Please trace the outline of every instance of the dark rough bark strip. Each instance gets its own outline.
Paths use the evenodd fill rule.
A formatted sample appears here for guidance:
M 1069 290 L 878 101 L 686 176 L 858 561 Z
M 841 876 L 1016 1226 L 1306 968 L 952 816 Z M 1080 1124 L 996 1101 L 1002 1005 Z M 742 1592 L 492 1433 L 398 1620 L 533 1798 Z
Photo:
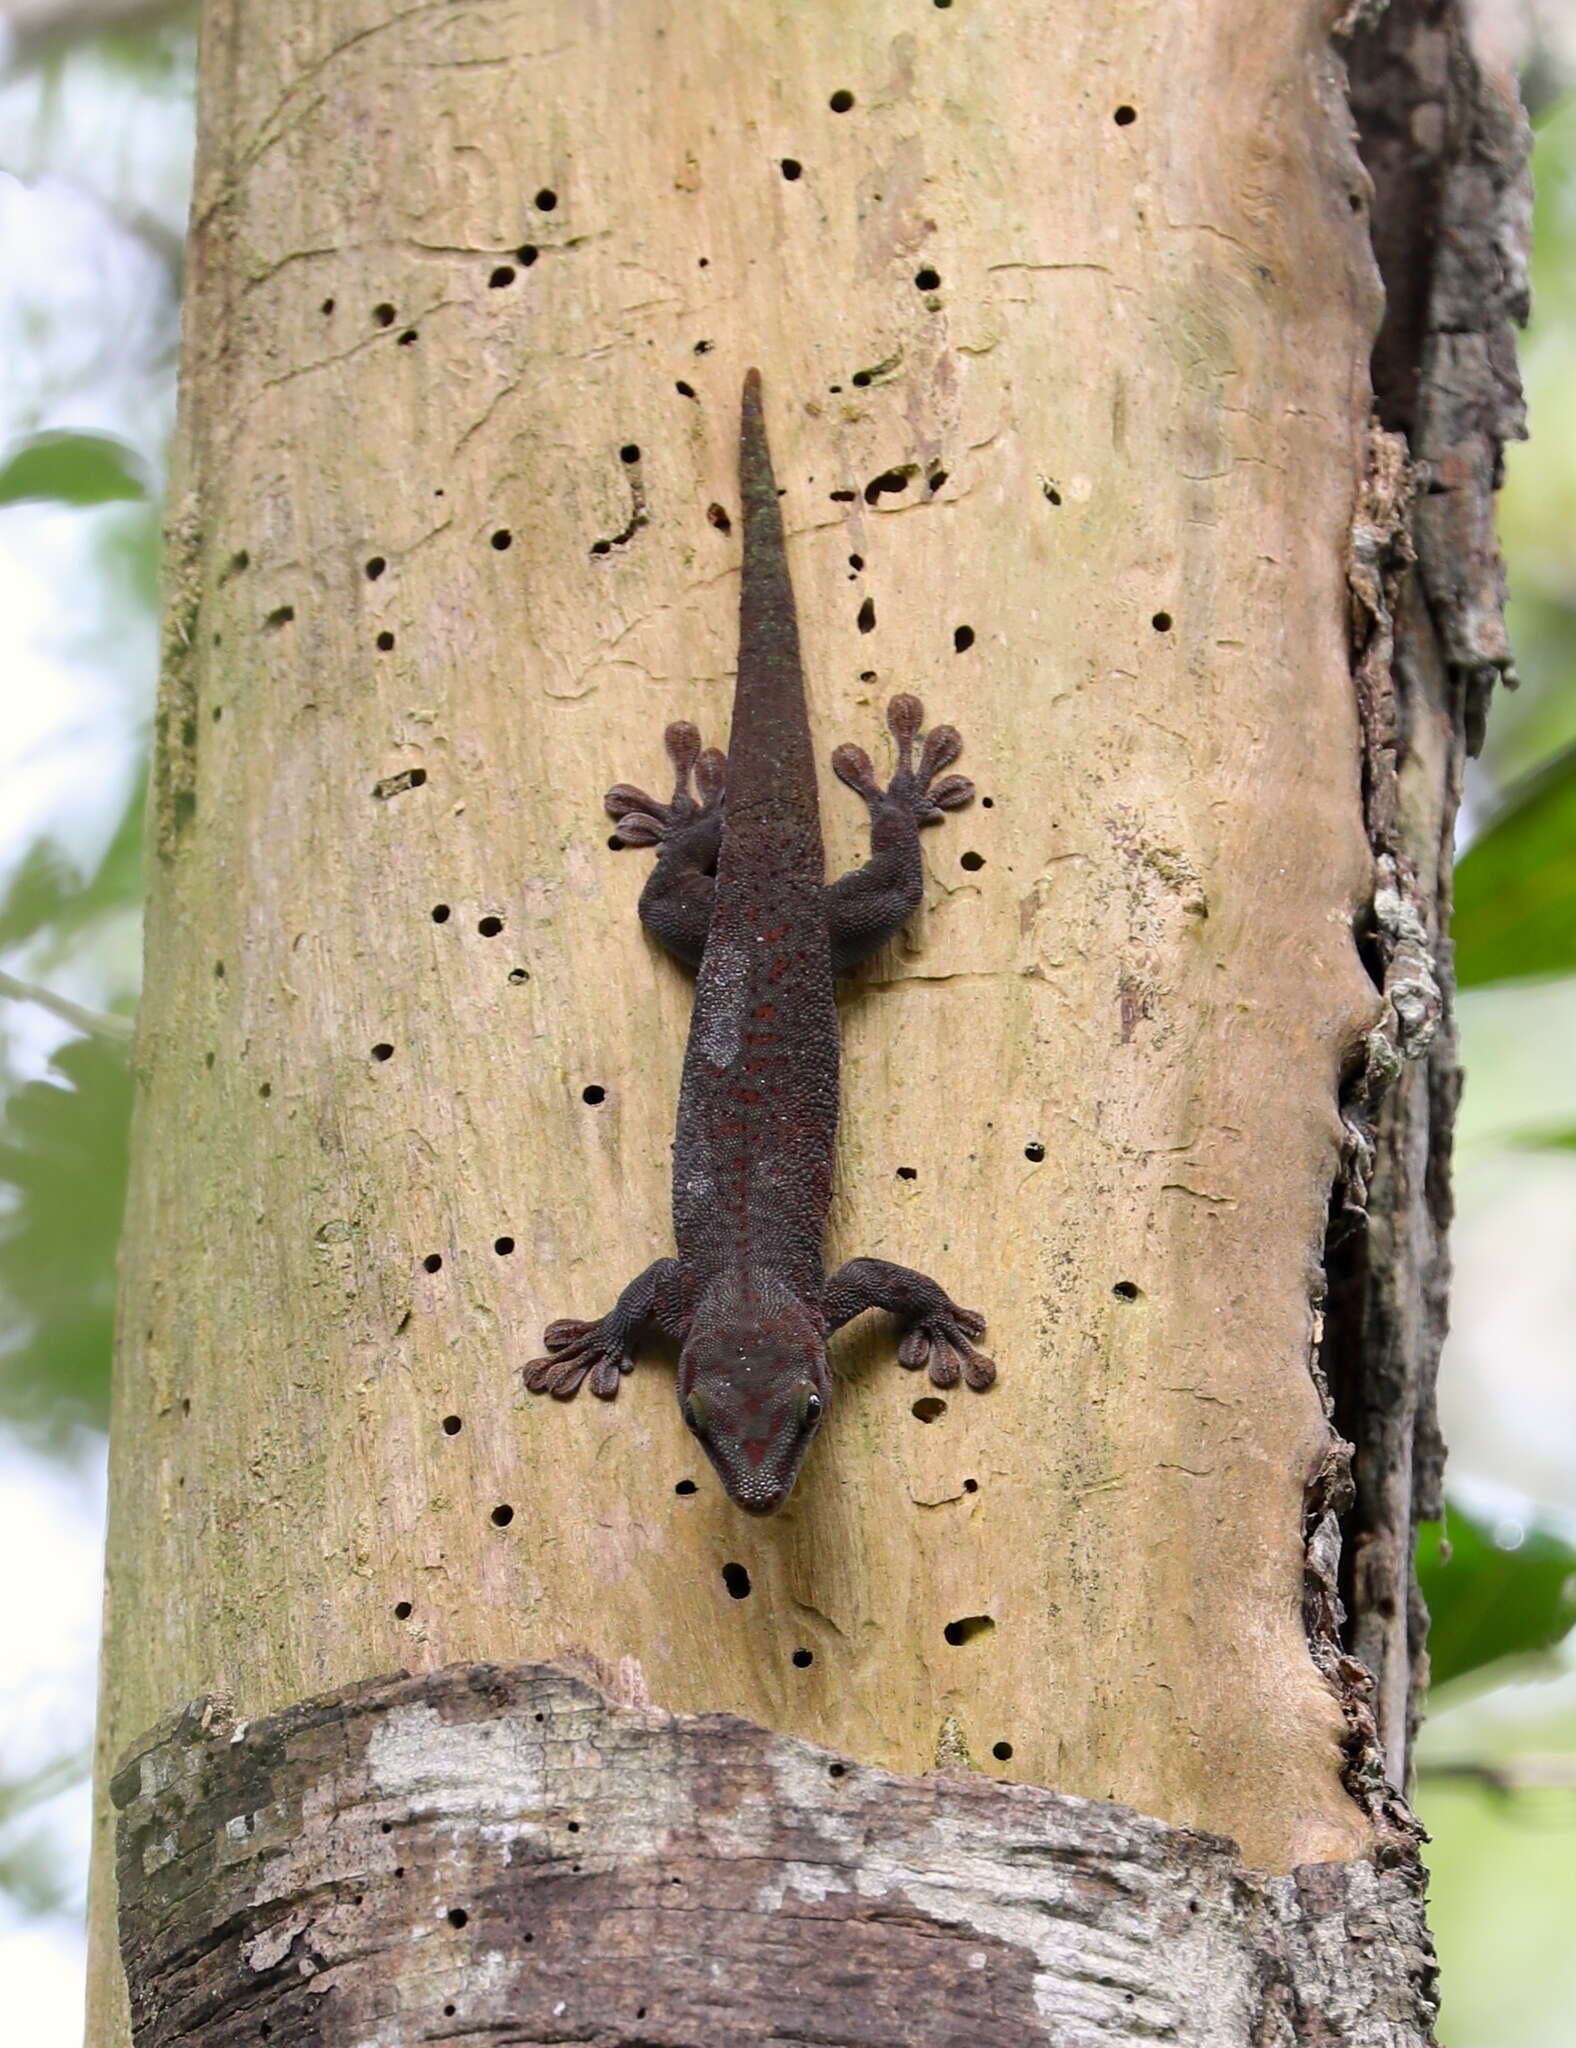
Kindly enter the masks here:
M 592 2043 L 608 2048 L 1006 2048 L 1168 2042 L 1200 2048 L 1418 2048 L 1432 2040 L 1434 1974 L 1416 1860 L 1392 1854 L 1270 1877 L 1244 1869 L 1234 1845 L 1101 1803 L 961 1773 L 907 1778 L 863 1767 L 730 1716 L 679 1717 L 615 1700 L 555 1666 L 469 1666 L 370 1681 L 247 1725 L 202 1700 L 158 1728 L 116 1774 L 120 1930 L 138 2048 L 270 2041 L 277 2048 L 398 2048 L 418 2042 Z
M 1387 1007 L 1345 1101 L 1352 1155 L 1333 1221 L 1323 1362 L 1338 1428 L 1352 1443 L 1353 1504 L 1343 1518 L 1346 1646 L 1374 1676 L 1373 1708 L 1390 1783 L 1404 1787 L 1426 1671 L 1426 1615 L 1413 1568 L 1418 1522 L 1440 1515 L 1444 1451 L 1435 1416 L 1435 1377 L 1448 1317 L 1451 1136 L 1459 1086 L 1450 944 L 1451 850 L 1464 756 L 1478 748 L 1494 679 L 1512 676 L 1492 507 L 1505 442 L 1525 433 L 1512 330 L 1527 314 L 1528 128 L 1510 83 L 1483 71 L 1469 48 L 1460 0 L 1396 0 L 1382 11 L 1366 7 L 1347 47 L 1352 105 L 1373 188 L 1373 241 L 1388 300 L 1373 359 L 1377 425 L 1352 544 L 1354 666 L 1365 740 L 1365 808 L 1377 865 L 1368 955 Z

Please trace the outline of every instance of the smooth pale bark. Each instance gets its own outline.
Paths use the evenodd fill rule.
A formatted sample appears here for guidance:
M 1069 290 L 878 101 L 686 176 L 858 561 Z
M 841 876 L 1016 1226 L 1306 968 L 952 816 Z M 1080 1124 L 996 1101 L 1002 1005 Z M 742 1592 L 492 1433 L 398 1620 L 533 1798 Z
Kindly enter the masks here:
M 1329 6 L 1233 0 L 1174 7 L 718 4 L 451 8 L 209 2 L 153 825 L 157 841 L 116 1403 L 101 1752 L 107 1761 L 190 1696 L 221 1691 L 248 1718 L 392 1668 L 586 1655 L 668 1711 L 727 1711 L 903 1774 L 957 1761 L 1233 1837 L 1269 1873 L 1392 1846 L 1359 1670 L 1341 1661 L 1330 1600 L 1340 1465 L 1316 1370 L 1325 1217 L 1350 1141 L 1339 1089 L 1386 1013 L 1353 939 L 1374 892 L 1347 584 L 1349 529 L 1370 462 L 1368 366 L 1380 296 Z M 612 1406 L 531 1401 L 518 1374 L 549 1316 L 593 1313 L 669 1242 L 665 1179 L 689 987 L 635 923 L 644 860 L 607 851 L 602 789 L 660 776 L 662 724 L 682 715 L 724 740 L 737 607 L 736 413 L 746 365 L 763 368 L 819 747 L 877 740 L 886 695 L 911 688 L 962 730 L 982 801 L 930 839 L 926 909 L 845 1001 L 845 1114 L 829 1252 L 916 1262 L 990 1317 L 999 1388 L 937 1403 L 896 1365 L 888 1328 L 837 1340 L 837 1407 L 784 1515 L 747 1522 L 723 1500 L 679 1422 L 665 1363 L 643 1365 Z M 108 1861 L 99 1857 L 96 2040 L 117 2004 Z M 826 775 L 831 864 L 860 858 L 857 809 Z

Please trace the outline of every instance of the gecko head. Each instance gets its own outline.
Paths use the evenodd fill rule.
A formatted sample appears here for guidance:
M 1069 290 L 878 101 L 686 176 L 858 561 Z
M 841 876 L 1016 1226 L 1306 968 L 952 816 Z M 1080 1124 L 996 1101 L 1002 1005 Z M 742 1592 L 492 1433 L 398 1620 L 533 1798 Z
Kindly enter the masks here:
M 700 1441 L 732 1501 L 747 1512 L 766 1515 L 782 1505 L 790 1493 L 802 1461 L 829 1408 L 831 1391 L 821 1319 L 785 1289 L 744 1301 L 737 1296 L 701 1305 L 679 1359 L 678 1388 L 682 1418 Z

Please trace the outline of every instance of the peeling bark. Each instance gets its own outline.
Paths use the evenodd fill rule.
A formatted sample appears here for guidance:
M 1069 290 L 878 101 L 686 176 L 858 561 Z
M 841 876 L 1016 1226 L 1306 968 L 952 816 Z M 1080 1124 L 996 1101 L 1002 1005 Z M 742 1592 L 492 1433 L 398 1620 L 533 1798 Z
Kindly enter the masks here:
M 1364 808 L 1377 879 L 1367 956 L 1385 1006 L 1343 1099 L 1350 1142 L 1332 1230 L 1323 1359 L 1338 1428 L 1352 1442 L 1353 1502 L 1344 1518 L 1346 1646 L 1374 1678 L 1373 1712 L 1391 1785 L 1404 1786 L 1426 1672 L 1427 1615 L 1413 1569 L 1418 1523 L 1441 1515 L 1444 1450 L 1435 1413 L 1435 1377 L 1448 1317 L 1451 1134 L 1459 1088 L 1449 927 L 1452 845 L 1464 757 L 1477 750 L 1495 678 L 1513 681 L 1492 512 L 1504 443 L 1525 433 L 1512 330 L 1527 314 L 1528 129 L 1511 84 L 1480 67 L 1469 46 L 1458 0 L 1398 0 L 1355 33 L 1349 51 L 1352 105 L 1373 190 L 1373 241 L 1387 296 L 1373 361 L 1376 424 L 1351 542 L 1354 666 L 1364 737 Z
M 213 2048 L 262 2039 L 282 2048 L 502 2039 L 521 2048 L 575 2042 L 615 2048 L 979 2048 L 1107 2048 L 1163 2040 L 1189 2048 L 1415 2048 L 1431 2039 L 1432 1973 L 1417 1867 L 1385 1853 L 1272 1877 L 1245 1869 L 1233 1844 L 1096 1801 L 959 1774 L 898 1777 L 726 1715 L 674 1716 L 626 1703 L 555 1667 L 471 1665 L 369 1682 L 249 1724 L 202 1700 L 160 1728 L 115 1776 L 123 1949 L 139 2048 Z

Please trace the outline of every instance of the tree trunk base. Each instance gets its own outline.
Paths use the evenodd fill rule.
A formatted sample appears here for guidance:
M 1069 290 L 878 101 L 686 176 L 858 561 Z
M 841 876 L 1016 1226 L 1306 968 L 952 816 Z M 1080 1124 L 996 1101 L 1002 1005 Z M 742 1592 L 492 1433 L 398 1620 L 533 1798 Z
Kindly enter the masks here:
M 629 2048 L 936 2048 L 1172 2042 L 1204 2048 L 1418 2048 L 1432 2041 L 1435 1972 L 1414 1848 L 1383 1840 L 1372 1858 L 1269 1876 L 1244 1868 L 1234 1844 L 1098 1802 L 955 1770 L 909 1778 L 866 1767 L 728 1715 L 671 1716 L 648 1705 L 630 1665 L 619 1698 L 554 1665 L 456 1665 L 429 1676 L 374 1679 L 248 1724 L 203 1699 L 147 1736 L 115 1777 L 121 1941 L 138 2048 L 214 2048 L 239 2041 L 377 2048 L 458 2040 Z

